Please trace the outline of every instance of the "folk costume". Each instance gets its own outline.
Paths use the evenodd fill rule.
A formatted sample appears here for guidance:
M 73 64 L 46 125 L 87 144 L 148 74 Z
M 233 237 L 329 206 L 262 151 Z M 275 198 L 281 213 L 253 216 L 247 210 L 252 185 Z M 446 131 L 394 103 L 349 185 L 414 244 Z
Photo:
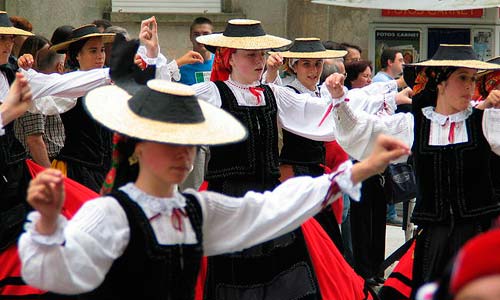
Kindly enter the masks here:
M 309 139 L 321 141 L 330 141 L 334 139 L 331 127 L 320 125 L 322 117 L 328 105 L 328 95 L 321 101 L 307 94 L 298 94 L 291 89 L 273 84 L 262 85 L 258 80 L 250 84 L 242 84 L 231 77 L 230 58 L 238 49 L 259 50 L 282 47 L 288 45 L 290 41 L 265 34 L 258 20 L 229 20 L 224 33 L 207 35 L 198 37 L 197 41 L 208 46 L 217 47 L 212 77 L 213 82 L 202 83 L 193 85 L 199 98 L 227 111 L 243 123 L 249 132 L 249 138 L 244 142 L 228 146 L 212 147 L 208 170 L 205 177 L 208 182 L 208 189 L 241 198 L 248 191 L 271 191 L 279 184 L 278 125 L 292 133 L 297 134 Z M 310 299 L 331 298 L 336 293 L 327 282 L 335 281 L 335 273 L 325 274 L 327 269 L 343 270 L 349 268 L 332 242 L 321 249 L 316 249 L 311 241 L 316 241 L 326 236 L 324 231 L 315 220 L 310 220 L 299 229 L 270 241 L 240 252 L 208 258 L 206 281 L 201 280 L 204 287 L 202 299 L 262 299 L 273 298 Z M 364 297 L 363 282 L 356 274 L 347 272 L 346 281 L 338 280 L 351 286 L 346 294 L 353 297 Z M 318 253 L 333 257 L 328 268 L 322 269 L 315 263 Z
M 175 192 L 172 198 L 160 198 L 147 194 L 132 182 L 117 188 L 113 193 L 85 203 L 69 223 L 61 215 L 58 230 L 51 236 L 40 235 L 33 224 L 39 216 L 37 211 L 30 214 L 26 233 L 20 238 L 19 251 L 23 266 L 23 278 L 32 285 L 44 289 L 67 294 L 85 293 L 82 299 L 121 299 L 129 297 L 155 299 L 193 299 L 195 282 L 202 254 L 211 255 L 237 251 L 280 235 L 295 228 L 333 199 L 341 189 L 357 197 L 359 186 L 351 183 L 350 165 L 347 161 L 336 173 L 315 178 L 305 177 L 291 180 L 271 192 L 264 193 L 250 192 L 239 199 L 212 192 L 197 192 L 190 189 L 183 193 Z M 93 117 L 104 126 L 132 140 L 184 145 L 214 145 L 238 142 L 246 137 L 247 131 L 236 119 L 224 111 L 197 99 L 189 86 L 158 80 L 152 80 L 132 96 L 117 86 L 101 87 L 90 92 L 85 99 L 85 107 Z M 134 286 L 134 289 L 123 289 L 124 285 Z
M 413 146 L 412 150 L 414 157 L 418 191 L 416 205 L 412 219 L 422 232 L 416 239 L 413 273 L 412 277 L 414 290 L 425 282 L 433 281 L 440 276 L 447 262 L 467 240 L 491 226 L 491 220 L 499 214 L 500 210 L 499 186 L 495 181 L 499 174 L 493 166 L 500 153 L 500 135 L 498 131 L 499 109 L 478 110 L 470 106 L 466 109 L 451 115 L 442 115 L 435 111 L 437 96 L 437 85 L 448 78 L 457 68 L 466 68 L 484 70 L 499 69 L 498 65 L 478 61 L 471 47 L 462 45 L 441 45 L 432 60 L 405 66 L 405 81 L 411 84 L 415 82 L 412 113 L 398 113 L 391 116 L 377 117 L 358 112 L 354 113 L 344 101 L 345 97 L 336 99 L 334 117 L 336 125 L 336 136 L 339 142 L 348 153 L 356 158 L 363 158 L 370 149 L 374 139 L 380 133 L 385 133 L 396 137 Z

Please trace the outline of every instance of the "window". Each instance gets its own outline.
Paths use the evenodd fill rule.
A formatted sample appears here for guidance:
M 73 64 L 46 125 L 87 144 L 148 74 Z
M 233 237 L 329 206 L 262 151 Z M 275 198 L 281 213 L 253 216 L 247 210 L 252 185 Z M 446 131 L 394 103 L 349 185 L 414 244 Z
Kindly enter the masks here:
M 112 12 L 137 13 L 214 13 L 221 13 L 221 0 L 148 0 L 144 1 L 134 0 L 112 0 Z

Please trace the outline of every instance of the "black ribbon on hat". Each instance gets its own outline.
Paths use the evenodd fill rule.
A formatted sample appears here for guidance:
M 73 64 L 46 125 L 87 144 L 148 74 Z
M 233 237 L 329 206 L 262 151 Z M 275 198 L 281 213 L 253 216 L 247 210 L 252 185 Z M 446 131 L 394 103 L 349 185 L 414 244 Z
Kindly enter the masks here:
M 320 41 L 321 40 L 295 40 L 294 43 L 287 51 L 294 52 L 319 52 L 326 51 L 326 49 Z
M 11 22 L 7 13 L 3 12 L 4 13 L 0 13 L 0 27 L 13 27 L 13 24 Z
M 228 23 L 223 35 L 229 37 L 250 37 L 265 36 L 266 34 L 260 23 L 250 24 L 236 24 Z

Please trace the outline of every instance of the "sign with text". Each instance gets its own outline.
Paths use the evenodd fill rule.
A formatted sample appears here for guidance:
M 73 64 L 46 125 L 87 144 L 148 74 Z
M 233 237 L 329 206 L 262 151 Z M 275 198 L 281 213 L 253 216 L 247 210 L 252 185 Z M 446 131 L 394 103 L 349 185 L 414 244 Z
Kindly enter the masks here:
M 385 17 L 417 17 L 440 18 L 481 18 L 484 13 L 484 9 L 460 10 L 443 11 L 421 10 L 396 10 L 382 9 L 381 15 Z
M 387 30 L 375 30 L 375 71 L 380 70 L 380 57 L 384 49 L 388 48 L 401 50 L 405 63 L 419 62 L 420 48 L 420 39 L 421 35 L 420 31 Z

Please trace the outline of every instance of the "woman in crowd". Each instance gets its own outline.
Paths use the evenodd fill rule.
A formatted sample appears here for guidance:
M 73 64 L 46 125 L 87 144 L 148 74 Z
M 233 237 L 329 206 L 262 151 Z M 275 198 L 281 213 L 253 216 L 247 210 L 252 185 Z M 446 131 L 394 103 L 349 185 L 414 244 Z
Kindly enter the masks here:
M 279 77 L 275 64 L 283 64 L 286 72 L 294 77 L 286 86 L 299 94 L 308 94 L 322 101 L 318 84 L 323 68 L 324 60 L 340 58 L 347 54 L 347 51 L 327 50 L 318 38 L 297 38 L 289 49 L 283 52 L 272 52 L 267 61 L 268 68 L 277 71 L 273 72 L 265 72 L 265 82 L 275 82 Z M 324 142 L 305 138 L 283 129 L 283 145 L 279 155 L 281 182 L 295 176 L 318 176 L 329 172 L 326 162 L 326 150 Z M 338 224 L 332 211 L 329 207 L 315 216 L 315 217 L 329 235 L 341 253 L 343 253 L 343 243 Z M 340 207 L 336 213 L 341 214 L 341 201 L 333 204 Z
M 374 116 L 359 112 L 354 113 L 344 101 L 344 96 L 335 100 L 335 110 L 336 136 L 340 144 L 352 156 L 359 159 L 369 152 L 374 138 L 382 132 L 398 137 L 413 147 L 413 152 L 418 189 L 416 206 L 413 215 L 413 222 L 419 226 L 420 233 L 417 238 L 414 257 L 413 280 L 414 290 L 424 283 L 438 279 L 447 262 L 467 240 L 491 226 L 491 221 L 500 211 L 500 205 L 495 180 L 498 176 L 498 170 L 492 167 L 492 162 L 500 155 L 498 127 L 500 110 L 493 108 L 500 106 L 500 91 L 492 90 L 487 98 L 473 109 L 470 101 L 473 93 L 478 69 L 499 69 L 498 65 L 478 61 L 474 52 L 470 46 L 458 45 L 441 45 L 431 60 L 405 67 L 405 81 L 411 84 L 415 81 L 412 113 L 404 114 L 400 113 L 390 116 Z
M 395 140 L 381 136 L 372 156 L 353 167 L 347 161 L 335 173 L 316 178 L 304 177 L 289 180 L 270 193 L 249 192 L 239 199 L 212 192 L 197 192 L 189 189 L 184 193 L 177 192 L 177 187 L 186 177 L 191 169 L 197 145 L 205 144 L 213 145 L 237 142 L 246 137 L 246 129 L 228 113 L 196 99 L 194 91 L 183 85 L 156 80 L 138 90 L 133 97 L 116 86 L 101 87 L 89 93 L 85 101 L 86 109 L 99 123 L 125 136 L 119 145 L 120 152 L 113 193 L 85 204 L 69 223 L 59 215 L 64 198 L 63 176 L 59 171 L 50 169 L 41 173 L 31 182 L 27 200 L 38 211 L 30 214 L 26 233 L 20 238 L 19 249 L 23 264 L 23 276 L 27 282 L 40 288 L 66 294 L 90 293 L 82 295 L 82 299 L 121 299 L 125 298 L 172 299 L 193 299 L 195 283 L 202 254 L 213 255 L 241 250 L 275 237 L 293 229 L 333 200 L 340 190 L 356 193 L 357 183 L 375 172 L 383 170 L 389 161 L 409 152 L 408 148 Z

